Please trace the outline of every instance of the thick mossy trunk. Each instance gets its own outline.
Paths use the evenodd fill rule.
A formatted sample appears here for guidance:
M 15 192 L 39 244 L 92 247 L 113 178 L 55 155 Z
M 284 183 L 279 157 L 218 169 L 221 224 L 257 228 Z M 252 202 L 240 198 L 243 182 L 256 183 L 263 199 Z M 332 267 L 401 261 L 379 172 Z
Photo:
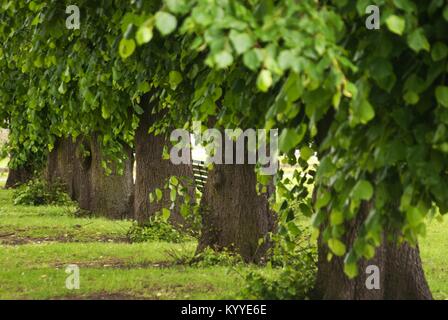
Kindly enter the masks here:
M 91 184 L 89 171 L 90 169 L 91 161 L 90 157 L 81 157 L 79 149 L 81 145 L 88 147 L 88 142 L 82 139 L 78 139 L 77 141 L 73 141 L 70 138 L 66 139 L 58 139 L 55 144 L 54 149 L 47 155 L 46 178 L 49 183 L 60 183 L 64 184 L 69 195 L 72 199 L 78 202 L 80 208 L 89 208 L 91 196 Z
M 33 178 L 34 170 L 32 166 L 23 166 L 14 169 L 10 168 L 9 170 L 7 180 L 5 184 L 5 188 L 15 188 L 27 182 Z
M 91 197 L 89 210 L 103 216 L 114 219 L 127 218 L 132 218 L 133 212 L 134 183 L 133 174 L 134 164 L 132 150 L 128 147 L 123 150 L 127 159 L 123 163 L 122 174 L 118 172 L 119 168 L 114 164 L 111 165 L 111 173 L 108 175 L 102 165 L 104 159 L 100 144 L 98 141 L 98 137 L 94 136 L 90 141 L 91 155 L 90 177 L 91 185 Z
M 169 160 L 163 159 L 163 150 L 165 145 L 170 146 L 170 140 L 163 135 L 148 134 L 149 127 L 156 121 L 157 115 L 151 113 L 151 104 L 147 103 L 146 109 L 145 113 L 141 115 L 139 125 L 135 135 L 135 144 L 136 148 L 135 152 L 136 168 L 135 194 L 134 203 L 134 216 L 141 226 L 147 223 L 148 219 L 163 208 L 171 208 L 171 203 L 169 193 L 165 190 L 162 200 L 159 202 L 154 201 L 150 204 L 149 194 L 157 188 L 164 190 L 164 185 L 171 176 L 188 177 L 193 181 L 193 172 L 191 164 L 181 164 L 175 165 Z M 171 211 L 170 220 L 177 225 L 185 224 L 184 220 L 179 212 L 179 205 L 175 206 Z M 193 200 L 194 185 L 189 187 L 191 199 Z M 180 204 L 182 198 L 178 197 L 176 201 Z
M 118 167 L 114 164 L 111 165 L 111 174 L 107 175 L 102 165 L 104 159 L 100 145 L 96 136 L 91 139 L 91 159 L 90 174 L 91 188 L 92 196 L 90 202 L 89 210 L 109 218 L 119 219 L 122 218 L 132 218 L 133 212 L 133 194 L 134 190 L 133 173 L 133 157 L 131 148 L 128 147 L 123 150 L 128 160 L 125 160 L 122 174 L 119 174 Z
M 274 230 L 274 216 L 269 207 L 269 197 L 273 188 L 269 188 L 270 192 L 259 195 L 256 191 L 256 179 L 255 166 L 246 164 L 215 164 L 214 168 L 210 171 L 201 202 L 201 211 L 203 218 L 202 233 L 197 251 L 201 251 L 208 247 L 218 250 L 226 248 L 240 254 L 248 262 L 258 261 L 265 253 L 268 246 L 268 240 L 259 246 L 259 239 L 266 239 L 268 233 Z
M 399 299 L 428 300 L 432 298 L 423 270 L 418 247 L 412 247 L 407 244 L 396 244 L 385 240 L 377 250 L 376 255 L 371 261 L 360 261 L 358 265 L 359 275 L 351 281 L 343 272 L 343 258 L 333 256 L 332 260 L 328 261 L 327 257 L 329 250 L 320 237 L 318 241 L 318 271 L 315 290 L 315 298 L 322 299 L 346 299 L 353 300 L 376 299 L 385 299 L 392 300 Z M 347 232 L 344 239 L 347 247 L 351 247 L 360 228 L 367 215 L 369 204 L 364 203 L 356 219 L 347 225 Z M 368 265 L 376 266 L 379 271 L 379 289 L 368 289 L 366 283 L 367 278 L 372 274 L 366 272 Z
M 133 182 L 132 170 L 133 170 L 132 152 L 128 149 L 125 151 L 128 158 L 125 162 L 122 175 L 118 174 L 116 167 L 112 168 L 112 174 L 107 175 L 102 165 L 103 157 L 101 148 L 96 135 L 90 137 L 79 138 L 74 142 L 70 139 L 59 139 L 53 150 L 48 156 L 46 174 L 47 179 L 50 183 L 61 182 L 66 186 L 68 192 L 72 199 L 78 202 L 80 209 L 113 219 L 120 218 L 132 218 Z

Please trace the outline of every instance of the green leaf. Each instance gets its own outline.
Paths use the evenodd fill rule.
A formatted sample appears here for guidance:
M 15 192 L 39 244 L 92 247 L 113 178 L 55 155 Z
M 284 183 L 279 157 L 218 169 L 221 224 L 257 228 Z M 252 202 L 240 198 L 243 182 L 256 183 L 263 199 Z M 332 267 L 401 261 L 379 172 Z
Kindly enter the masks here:
M 337 239 L 331 239 L 329 240 L 328 241 L 328 246 L 333 253 L 337 256 L 342 256 L 344 255 L 346 251 L 346 247 L 344 243 Z
M 180 212 L 183 217 L 187 217 L 189 214 L 189 206 L 185 204 L 182 204 L 180 208 Z
M 278 57 L 278 62 L 279 66 L 282 70 L 286 70 L 290 68 L 294 70 L 298 69 L 299 63 L 297 57 L 294 53 L 293 50 L 285 50 L 281 51 Z
M 287 226 L 288 226 L 288 230 L 290 234 L 294 237 L 297 237 L 301 232 L 299 227 L 292 221 L 290 222 L 289 222 Z
M 344 273 L 351 279 L 355 278 L 358 274 L 358 267 L 356 263 L 347 263 L 349 264 L 344 264 Z
M 186 0 L 164 0 L 165 3 L 170 11 L 177 14 L 185 14 L 188 9 L 188 7 L 186 3 Z
M 177 186 L 179 184 L 179 180 L 176 178 L 178 177 L 172 176 L 170 178 L 170 183 L 175 186 Z
M 142 115 L 144 113 L 144 109 L 139 106 L 138 104 L 134 103 L 133 106 L 134 111 L 139 115 Z
M 404 31 L 405 27 L 405 20 L 401 17 L 394 15 L 390 15 L 386 20 L 386 24 L 388 28 L 390 31 L 399 35 L 402 35 Z
M 445 44 L 441 42 L 436 42 L 433 47 L 431 52 L 431 56 L 434 62 L 435 61 L 439 61 L 445 59 L 448 55 L 448 46 Z
M 369 67 L 369 71 L 372 76 L 379 87 L 389 92 L 391 91 L 396 81 L 396 78 L 392 64 L 387 59 L 381 58 L 375 58 L 371 63 Z
M 253 71 L 255 71 L 260 67 L 261 63 L 261 59 L 256 50 L 254 49 L 253 49 L 246 52 L 243 57 L 243 62 L 246 67 Z
M 146 93 L 150 91 L 150 86 L 148 82 L 146 81 L 144 81 L 139 84 L 138 89 L 141 93 Z
M 183 78 L 180 72 L 176 71 L 170 71 L 169 76 L 169 83 L 172 90 L 175 90 L 180 83 L 182 82 Z
M 279 138 L 279 148 L 281 152 L 288 152 L 299 144 L 302 140 L 304 136 L 306 129 L 304 131 L 301 127 L 299 132 L 298 133 L 296 129 L 288 128 L 284 128 Z
M 345 256 L 344 261 L 344 273 L 351 279 L 355 278 L 358 274 L 357 258 L 353 250 L 353 249 Z
M 119 48 L 119 53 L 122 58 L 125 59 L 132 55 L 136 47 L 136 45 L 133 39 L 124 39 L 124 38 L 120 41 Z
M 331 193 L 327 191 L 322 191 L 324 192 L 319 193 L 315 206 L 317 210 L 318 210 L 326 206 L 327 206 L 331 199 Z
M 252 47 L 254 42 L 253 41 L 249 34 L 245 33 L 239 33 L 234 30 L 232 30 L 229 35 L 229 37 L 235 50 L 238 54 L 242 54 L 246 52 L 248 49 Z
M 269 70 L 263 69 L 258 76 L 257 81 L 257 86 L 259 90 L 263 92 L 267 92 L 272 85 L 273 81 L 271 72 Z
M 175 190 L 174 188 L 170 190 L 170 198 L 171 202 L 175 202 L 177 197 L 177 193 L 176 188 Z
M 409 91 L 405 93 L 403 97 L 404 101 L 408 104 L 413 105 L 417 104 L 419 100 L 419 95 L 412 91 Z
M 214 59 L 218 68 L 221 69 L 222 69 L 229 67 L 233 62 L 233 57 L 231 53 L 225 50 L 215 54 Z
M 336 168 L 334 164 L 332 163 L 332 159 L 329 157 L 324 157 L 320 162 L 320 163 L 317 170 L 317 177 L 320 179 L 325 177 L 329 177 L 334 174 L 335 174 Z
M 159 11 L 155 16 L 155 25 L 162 35 L 167 35 L 171 33 L 176 29 L 177 25 L 177 21 L 176 17 L 169 13 L 161 11 Z
M 110 117 L 110 112 L 107 106 L 106 105 L 102 105 L 102 117 L 105 119 L 109 119 Z
M 153 37 L 153 28 L 146 25 L 142 25 L 138 30 L 136 34 L 136 40 L 138 45 L 141 45 L 150 42 Z
M 311 156 L 313 156 L 314 152 L 312 149 L 307 146 L 305 146 L 300 149 L 300 156 L 303 160 L 308 161 Z
M 67 91 L 67 87 L 65 83 L 66 82 L 61 82 L 60 86 L 58 88 L 58 92 L 61 94 L 65 94 Z
M 333 209 L 330 214 L 330 224 L 333 225 L 339 225 L 343 223 L 344 221 L 344 216 L 342 212 L 336 209 Z
M 166 208 L 162 208 L 162 217 L 163 221 L 167 222 L 170 216 L 171 215 L 170 210 L 169 210 Z
M 306 204 L 305 203 L 301 203 L 299 206 L 300 209 L 302 214 L 307 217 L 311 217 L 313 213 L 311 208 Z
M 375 256 L 375 247 L 371 245 L 367 244 L 365 244 L 363 248 L 363 256 L 367 259 L 369 260 L 374 258 Z
M 159 201 L 162 199 L 163 194 L 161 189 L 157 188 L 155 190 L 156 197 L 158 202 Z
M 411 13 L 416 9 L 415 4 L 410 0 L 393 0 L 394 5 L 398 8 Z
M 373 195 L 373 188 L 369 181 L 365 180 L 361 180 L 356 183 L 352 190 L 352 195 L 353 199 L 358 200 L 370 200 Z
M 424 218 L 424 216 L 417 207 L 409 207 L 407 211 L 406 212 L 406 218 L 410 226 L 414 228 L 418 226 L 422 221 Z
M 443 107 L 448 108 L 448 87 L 446 86 L 438 86 L 435 91 L 436 98 L 438 103 L 443 106 Z
M 417 28 L 419 29 L 414 30 L 408 37 L 407 41 L 411 49 L 418 53 L 420 50 L 424 50 L 429 52 L 430 48 L 430 45 L 422 28 Z
M 358 104 L 357 105 L 356 111 L 356 115 L 359 119 L 360 122 L 364 124 L 368 122 L 374 118 L 375 114 L 373 107 L 371 105 L 367 99 L 362 99 L 362 101 Z

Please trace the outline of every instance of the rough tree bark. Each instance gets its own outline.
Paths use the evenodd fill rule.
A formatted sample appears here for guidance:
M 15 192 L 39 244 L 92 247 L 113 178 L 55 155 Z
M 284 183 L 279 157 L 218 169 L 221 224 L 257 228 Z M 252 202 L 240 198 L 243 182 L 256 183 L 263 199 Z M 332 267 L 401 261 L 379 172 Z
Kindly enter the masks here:
M 201 201 L 201 212 L 203 221 L 202 232 L 198 248 L 199 252 L 208 247 L 218 250 L 225 248 L 237 252 L 248 262 L 257 262 L 264 254 L 267 248 L 267 241 L 260 247 L 258 239 L 266 239 L 267 233 L 274 229 L 274 215 L 270 210 L 268 201 L 269 193 L 258 195 L 256 191 L 256 177 L 254 165 L 243 164 L 239 165 L 223 164 L 217 165 L 209 172 L 208 178 Z
M 65 185 L 69 194 L 73 200 L 77 201 L 81 209 L 103 216 L 110 218 L 126 218 L 132 216 L 133 182 L 132 172 L 133 168 L 132 153 L 130 149 L 126 149 L 126 153 L 129 159 L 125 161 L 123 175 L 117 174 L 116 168 L 112 168 L 112 174 L 108 176 L 102 166 L 103 156 L 96 134 L 91 137 L 78 138 L 74 143 L 71 139 L 59 139 L 55 145 L 54 149 L 48 156 L 46 174 L 47 180 L 51 183 L 60 182 Z M 84 151 L 88 151 L 84 155 Z
M 67 192 L 72 199 L 78 202 L 80 208 L 89 208 L 91 195 L 91 186 L 89 170 L 90 170 L 91 159 L 81 157 L 79 150 L 80 144 L 88 147 L 88 143 L 85 140 L 80 138 L 75 141 L 69 138 L 64 139 L 58 139 L 55 143 L 54 149 L 47 155 L 46 178 L 49 183 L 61 183 L 65 185 Z
M 318 270 L 314 298 L 323 299 L 341 299 L 358 300 L 373 299 L 378 300 L 382 299 L 393 300 L 399 299 L 426 300 L 433 299 L 425 278 L 418 247 L 412 247 L 406 243 L 401 245 L 383 240 L 383 244 L 377 249 L 375 257 L 369 261 L 362 260 L 358 263 L 359 275 L 353 280 L 348 279 L 343 270 L 344 263 L 343 258 L 334 256 L 331 261 L 327 261 L 328 248 L 319 236 L 318 243 Z M 369 203 L 363 203 L 357 218 L 347 225 L 347 232 L 344 240 L 347 247 L 351 247 L 358 232 L 369 211 Z M 367 289 L 366 284 L 367 275 L 366 268 L 370 265 L 378 266 L 380 273 L 380 289 Z
M 248 262 L 258 262 L 264 255 L 270 244 L 266 234 L 273 231 L 275 224 L 275 217 L 269 206 L 269 197 L 274 193 L 274 187 L 272 181 L 268 186 L 266 193 L 258 194 L 256 189 L 257 181 L 254 164 L 248 164 L 248 142 L 244 140 L 244 164 L 237 164 L 236 159 L 237 151 L 236 146 L 230 138 L 222 132 L 223 139 L 222 154 L 222 164 L 214 164 L 213 169 L 209 171 L 208 178 L 201 201 L 202 227 L 202 232 L 198 247 L 198 253 L 208 247 L 218 250 L 225 248 L 237 252 Z M 233 164 L 225 164 L 226 151 L 231 144 L 233 151 Z M 265 239 L 262 245 L 258 244 L 260 239 Z M 231 142 L 229 146 L 226 142 Z
M 6 189 L 10 188 L 14 188 L 19 186 L 27 182 L 31 179 L 32 179 L 34 173 L 34 169 L 33 166 L 29 166 L 25 165 L 15 169 L 10 168 L 8 174 L 7 180 L 5 186 Z
M 124 164 L 123 174 L 119 175 L 117 166 L 112 163 L 112 173 L 108 176 L 101 164 L 104 159 L 100 145 L 97 136 L 93 136 L 91 140 L 91 164 L 90 168 L 91 178 L 90 177 L 92 195 L 90 202 L 89 210 L 96 213 L 115 219 L 127 218 L 131 218 L 133 214 L 133 194 L 134 190 L 133 173 L 133 160 L 132 149 L 127 147 L 122 151 L 126 153 L 127 159 Z
M 169 177 L 174 176 L 182 176 L 191 178 L 193 182 L 193 172 L 191 164 L 183 164 L 175 165 L 170 161 L 162 158 L 164 145 L 169 145 L 169 139 L 162 135 L 149 134 L 148 131 L 150 127 L 161 114 L 151 114 L 152 104 L 157 102 L 149 103 L 147 97 L 144 98 L 145 111 L 140 117 L 139 125 L 135 135 L 135 144 L 136 148 L 135 152 L 136 166 L 135 196 L 134 203 L 134 216 L 140 225 L 144 225 L 155 213 L 163 208 L 170 208 L 170 202 L 169 195 L 165 190 L 162 201 L 150 203 L 149 198 L 149 194 L 157 188 L 162 190 Z M 178 210 L 179 206 L 177 204 L 171 212 L 170 220 L 177 225 L 184 224 L 184 220 Z M 191 186 L 190 191 L 193 200 L 194 186 Z M 179 197 L 178 202 L 183 200 Z
M 359 275 L 354 280 L 349 280 L 343 270 L 343 258 L 334 256 L 331 261 L 327 261 L 328 248 L 320 236 L 318 240 L 318 269 L 313 298 L 320 299 L 386 299 L 390 300 L 397 299 L 415 299 L 428 300 L 433 298 L 424 275 L 418 246 L 413 248 L 408 244 L 398 244 L 386 241 L 384 235 L 382 245 L 377 249 L 375 257 L 369 261 L 361 260 L 358 265 Z M 363 203 L 357 216 L 352 222 L 346 225 L 345 243 L 349 248 L 353 243 L 356 235 L 367 216 L 371 203 Z M 380 290 L 368 290 L 366 286 L 366 269 L 367 265 L 376 265 L 380 271 Z M 331 107 L 319 124 L 318 134 L 315 139 L 316 146 L 320 146 L 327 134 L 334 116 L 334 111 Z M 317 188 L 313 194 L 316 195 Z

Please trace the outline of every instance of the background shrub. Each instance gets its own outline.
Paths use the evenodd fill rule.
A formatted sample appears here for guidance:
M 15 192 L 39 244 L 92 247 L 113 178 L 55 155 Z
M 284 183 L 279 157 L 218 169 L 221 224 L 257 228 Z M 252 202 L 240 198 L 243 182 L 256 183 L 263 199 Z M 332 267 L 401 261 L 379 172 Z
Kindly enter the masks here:
M 65 191 L 64 185 L 60 183 L 54 183 L 50 184 L 42 179 L 38 178 L 30 181 L 20 186 L 14 191 L 13 196 L 14 205 L 31 205 L 35 206 L 44 205 L 67 205 L 72 203 L 72 202 L 69 196 Z

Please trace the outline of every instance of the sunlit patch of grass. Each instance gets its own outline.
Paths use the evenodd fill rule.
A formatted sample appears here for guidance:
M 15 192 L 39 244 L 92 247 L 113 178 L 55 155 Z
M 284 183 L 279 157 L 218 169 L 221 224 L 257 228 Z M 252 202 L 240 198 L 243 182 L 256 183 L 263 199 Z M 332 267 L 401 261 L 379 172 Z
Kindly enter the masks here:
M 426 277 L 435 299 L 448 299 L 448 220 L 446 216 L 442 222 L 435 220 L 429 222 L 427 236 L 420 241 L 420 250 Z

